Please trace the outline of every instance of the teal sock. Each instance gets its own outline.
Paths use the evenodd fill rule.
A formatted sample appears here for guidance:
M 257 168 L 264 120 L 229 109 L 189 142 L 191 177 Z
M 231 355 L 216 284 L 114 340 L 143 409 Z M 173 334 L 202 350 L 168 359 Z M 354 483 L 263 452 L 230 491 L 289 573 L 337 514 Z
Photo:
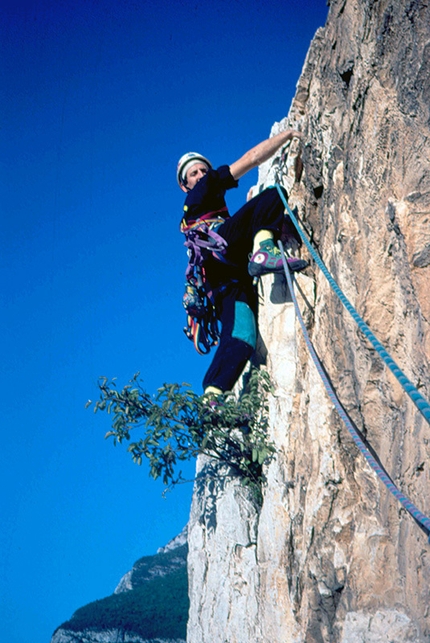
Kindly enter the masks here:
M 260 242 L 260 248 L 270 250 L 274 248 L 274 243 L 273 239 L 267 239 L 265 240 Z

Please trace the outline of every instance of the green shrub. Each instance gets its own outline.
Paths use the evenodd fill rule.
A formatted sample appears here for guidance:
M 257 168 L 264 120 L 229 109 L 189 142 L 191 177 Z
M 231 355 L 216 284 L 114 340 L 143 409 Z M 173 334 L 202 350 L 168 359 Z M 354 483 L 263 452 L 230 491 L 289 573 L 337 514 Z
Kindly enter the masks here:
M 140 429 L 141 437 L 129 444 L 128 449 L 134 461 L 140 465 L 144 456 L 149 460 L 150 474 L 155 480 L 160 476 L 166 485 L 176 484 L 183 478 L 176 471 L 178 463 L 195 457 L 199 454 L 205 454 L 227 465 L 234 475 L 240 476 L 244 484 L 260 485 L 264 478 L 262 466 L 273 454 L 274 448 L 267 438 L 268 414 L 267 396 L 270 390 L 270 382 L 266 372 L 252 369 L 246 389 L 237 400 L 232 393 L 216 396 L 200 396 L 193 392 L 188 384 L 164 384 L 152 398 L 144 389 L 137 373 L 121 391 L 117 390 L 115 380 L 110 381 L 104 377 L 99 380 L 100 398 L 94 405 L 94 411 L 105 411 L 113 416 L 112 428 L 105 437 L 112 437 L 115 444 L 130 440 L 132 429 Z

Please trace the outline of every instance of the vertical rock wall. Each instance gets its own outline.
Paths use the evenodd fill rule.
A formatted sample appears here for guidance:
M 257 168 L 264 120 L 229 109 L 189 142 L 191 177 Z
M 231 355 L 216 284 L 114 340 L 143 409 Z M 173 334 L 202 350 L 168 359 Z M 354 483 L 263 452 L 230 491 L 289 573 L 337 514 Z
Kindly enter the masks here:
M 430 548 L 426 536 L 378 481 L 347 433 L 325 393 L 305 348 L 286 289 L 267 276 L 262 283 L 264 302 L 260 314 L 260 330 L 267 353 L 267 365 L 277 390 L 271 401 L 271 435 L 278 453 L 268 468 L 263 504 L 260 510 L 243 488 L 218 476 L 196 486 L 189 529 L 190 616 L 187 643 L 361 643 L 430 641 Z M 425 397 L 430 399 L 430 9 L 425 0 L 332 0 L 327 25 L 317 32 L 311 46 L 288 118 L 273 128 L 299 124 L 305 134 L 302 181 L 294 183 L 298 171 L 293 148 L 286 162 L 283 155 L 261 169 L 260 186 L 282 179 L 328 269 L 375 334 Z M 318 267 L 297 278 L 301 306 L 316 349 L 346 410 L 374 447 L 394 480 L 428 516 L 430 512 L 429 448 L 430 428 L 334 295 Z

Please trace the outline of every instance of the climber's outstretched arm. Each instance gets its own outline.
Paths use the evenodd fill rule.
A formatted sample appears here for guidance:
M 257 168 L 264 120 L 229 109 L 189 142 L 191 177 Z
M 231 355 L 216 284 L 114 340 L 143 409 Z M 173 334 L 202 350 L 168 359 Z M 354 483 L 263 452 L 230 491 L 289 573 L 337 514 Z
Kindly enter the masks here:
M 267 160 L 285 143 L 295 137 L 302 138 L 302 133 L 296 130 L 289 129 L 261 142 L 250 150 L 230 166 L 230 171 L 233 177 L 237 180 L 250 170 Z

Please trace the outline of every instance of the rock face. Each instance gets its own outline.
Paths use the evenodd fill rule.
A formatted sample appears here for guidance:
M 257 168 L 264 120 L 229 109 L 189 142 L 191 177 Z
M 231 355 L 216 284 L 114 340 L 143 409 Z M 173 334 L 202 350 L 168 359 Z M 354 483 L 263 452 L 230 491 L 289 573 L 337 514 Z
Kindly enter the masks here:
M 260 330 L 275 391 L 271 404 L 271 437 L 278 451 L 268 468 L 261 509 L 238 483 L 201 477 L 196 485 L 189 527 L 189 581 L 191 602 L 187 643 L 374 643 L 378 642 L 415 643 L 430 641 L 430 549 L 426 536 L 375 476 L 347 432 L 328 397 L 306 349 L 287 291 L 266 276 L 262 284 L 264 303 L 260 312 Z M 304 133 L 303 173 L 296 147 L 261 169 L 258 190 L 278 179 L 285 185 L 314 246 L 342 290 L 404 372 L 426 398 L 430 399 L 430 9 L 425 0 L 332 0 L 326 27 L 318 31 L 311 45 L 288 118 L 273 128 L 300 126 Z M 297 293 L 314 346 L 345 409 L 380 457 L 394 481 L 426 515 L 430 515 L 429 486 L 430 427 L 340 303 L 320 270 L 313 266 L 297 278 Z M 209 463 L 199 462 L 200 472 Z

